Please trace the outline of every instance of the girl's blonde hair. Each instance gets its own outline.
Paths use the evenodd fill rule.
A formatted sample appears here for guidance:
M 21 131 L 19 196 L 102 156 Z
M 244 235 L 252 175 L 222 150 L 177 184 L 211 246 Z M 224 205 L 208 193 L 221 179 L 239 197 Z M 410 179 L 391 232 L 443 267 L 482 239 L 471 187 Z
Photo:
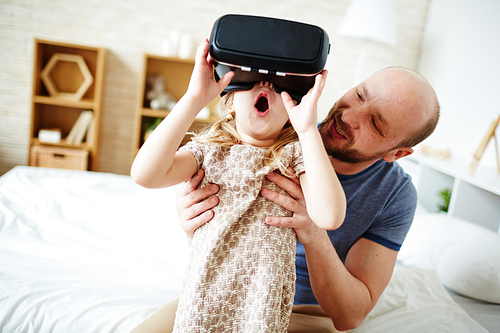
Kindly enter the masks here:
M 215 144 L 224 147 L 230 147 L 234 145 L 243 143 L 236 128 L 234 111 L 229 113 L 227 112 L 233 104 L 233 100 L 234 92 L 230 92 L 222 97 L 215 107 L 215 111 L 217 115 L 217 120 L 211 127 L 201 132 L 192 139 L 195 141 L 204 143 Z M 277 137 L 273 145 L 269 148 L 264 156 L 266 166 L 270 166 L 274 169 L 279 169 L 282 174 L 290 176 L 282 162 L 282 152 L 285 145 L 298 140 L 298 136 L 291 124 L 287 122 Z

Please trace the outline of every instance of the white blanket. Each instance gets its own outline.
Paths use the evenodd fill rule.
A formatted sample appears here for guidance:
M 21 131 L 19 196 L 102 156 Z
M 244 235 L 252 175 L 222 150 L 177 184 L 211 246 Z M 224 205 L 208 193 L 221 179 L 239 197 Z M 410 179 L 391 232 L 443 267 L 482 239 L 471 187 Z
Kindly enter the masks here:
M 84 332 L 88 333 L 127 332 L 161 306 L 178 296 L 189 249 L 184 234 L 179 225 L 175 205 L 176 188 L 156 190 L 143 189 L 133 183 L 130 177 L 111 174 L 26 167 L 17 167 L 0 178 L 0 332 Z M 355 332 L 486 332 L 462 310 L 448 295 L 432 271 L 406 269 L 396 272 L 381 300 L 365 321 Z
M 353 333 L 367 332 L 372 333 L 384 333 L 388 332 L 409 333 L 413 332 L 418 333 L 424 332 L 429 333 L 443 333 L 447 332 L 451 333 L 462 332 L 487 333 L 487 330 L 469 316 L 452 298 L 442 285 L 435 271 L 416 268 L 403 268 L 395 271 L 388 286 L 375 307 L 365 320 Z
M 175 208 L 175 189 L 147 190 L 135 185 L 129 177 L 109 174 L 18 167 L 2 177 L 0 183 L 0 332 L 126 332 L 162 305 L 178 296 L 188 249 L 185 237 L 178 224 Z

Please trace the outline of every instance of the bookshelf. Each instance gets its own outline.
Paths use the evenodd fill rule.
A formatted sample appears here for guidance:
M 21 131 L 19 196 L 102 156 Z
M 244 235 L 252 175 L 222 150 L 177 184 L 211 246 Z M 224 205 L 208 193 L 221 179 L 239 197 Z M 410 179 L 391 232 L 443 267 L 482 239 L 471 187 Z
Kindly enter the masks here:
M 161 108 L 157 109 L 151 108 L 151 102 L 148 97 L 148 93 L 152 88 L 148 79 L 153 76 L 157 77 L 160 76 L 163 81 L 164 91 L 171 95 L 174 101 L 178 101 L 186 92 L 194 65 L 194 59 L 186 59 L 167 57 L 145 54 L 144 58 L 142 74 L 140 76 L 138 97 L 135 118 L 135 124 L 133 142 L 133 158 L 144 142 L 146 133 L 153 123 L 157 122 L 158 118 L 162 119 L 166 117 L 170 110 L 167 108 Z M 210 110 L 210 115 L 205 119 L 197 118 L 190 129 L 190 133 L 198 131 L 202 128 L 211 124 L 213 119 L 213 114 Z M 217 98 L 209 104 L 207 108 L 212 109 L 219 99 Z M 188 140 L 190 136 L 186 136 L 184 142 Z
M 500 177 L 494 168 L 487 166 L 480 166 L 476 172 L 471 172 L 469 160 L 459 157 L 453 157 L 446 159 L 416 153 L 408 157 L 399 160 L 398 162 L 412 178 L 417 190 L 420 204 L 431 212 L 438 212 L 439 200 L 438 192 L 448 188 L 451 192 L 450 202 L 447 214 L 451 216 L 458 217 L 486 227 L 500 234 Z
M 96 171 L 98 164 L 99 138 L 99 130 L 101 118 L 106 56 L 106 49 L 44 40 L 34 39 L 33 84 L 31 102 L 31 118 L 29 136 L 29 151 L 28 164 L 32 166 L 51 167 L 88 170 Z M 85 113 L 91 113 L 92 117 L 87 117 L 88 123 L 80 140 L 67 140 L 79 117 Z M 40 130 L 47 131 L 54 130 L 59 132 L 61 136 L 61 141 L 47 141 L 39 136 Z M 74 158 L 79 158 L 78 164 L 73 162 Z

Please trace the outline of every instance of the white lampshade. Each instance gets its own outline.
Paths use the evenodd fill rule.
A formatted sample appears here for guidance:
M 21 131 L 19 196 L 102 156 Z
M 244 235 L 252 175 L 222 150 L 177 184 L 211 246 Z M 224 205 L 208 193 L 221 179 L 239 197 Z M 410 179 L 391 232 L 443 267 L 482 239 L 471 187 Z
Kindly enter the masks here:
M 392 46 L 396 46 L 396 32 L 395 25 L 394 4 L 394 0 L 352 0 L 338 30 L 339 35 L 347 37 L 361 38 L 371 41 L 375 41 L 387 44 Z

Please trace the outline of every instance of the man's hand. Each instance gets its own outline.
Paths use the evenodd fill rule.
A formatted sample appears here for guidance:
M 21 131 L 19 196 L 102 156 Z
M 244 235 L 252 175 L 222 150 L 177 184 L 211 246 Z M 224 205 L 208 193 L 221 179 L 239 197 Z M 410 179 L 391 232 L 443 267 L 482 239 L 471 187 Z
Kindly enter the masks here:
M 286 191 L 291 197 L 285 196 L 271 190 L 264 188 L 261 191 L 262 196 L 294 213 L 292 217 L 267 217 L 265 221 L 268 225 L 292 228 L 296 231 L 297 237 L 300 242 L 305 245 L 312 242 L 320 236 L 326 234 L 325 230 L 319 229 L 308 216 L 304 196 L 297 177 L 289 178 L 274 173 L 270 173 L 267 178 L 278 186 Z M 289 172 L 294 172 L 290 167 Z
M 203 188 L 197 189 L 204 176 L 204 170 L 200 169 L 185 185 L 177 194 L 177 210 L 180 222 L 183 229 L 189 238 L 192 238 L 195 230 L 199 227 L 212 219 L 214 215 L 214 213 L 211 209 L 217 205 L 219 201 L 218 197 L 214 196 L 219 190 L 219 185 L 213 184 Z

